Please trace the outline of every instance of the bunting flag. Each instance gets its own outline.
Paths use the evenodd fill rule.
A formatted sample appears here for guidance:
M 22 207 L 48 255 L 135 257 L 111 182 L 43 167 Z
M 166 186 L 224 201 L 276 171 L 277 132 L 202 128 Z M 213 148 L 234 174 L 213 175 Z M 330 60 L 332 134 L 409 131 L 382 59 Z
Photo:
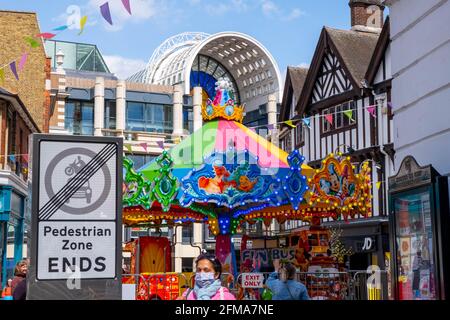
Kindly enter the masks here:
M 14 155 L 10 155 L 9 157 L 12 163 L 13 161 L 15 164 L 16 160 L 16 159 Z
M 29 162 L 29 158 L 28 154 L 23 154 L 22 156 L 23 162 L 28 163 Z
M 100 11 L 102 16 L 109 24 L 113 25 L 112 18 L 111 20 L 111 15 L 110 11 L 109 4 L 110 3 L 106 2 L 104 4 L 100 6 Z
M 267 128 L 269 129 L 267 130 L 274 130 L 276 128 L 275 124 L 269 124 Z
M 379 190 L 381 186 L 382 182 L 380 181 L 376 183 L 377 190 Z
M 344 110 L 344 114 L 350 119 L 350 121 L 354 122 L 355 120 L 353 118 L 353 110 L 346 110 L 345 112 Z
M 79 31 L 78 35 L 81 35 L 84 30 L 84 28 L 86 24 L 88 18 L 87 16 L 83 16 L 80 20 L 80 33 Z
M 326 114 L 325 117 L 328 122 L 332 125 L 333 125 L 333 115 L 331 114 Z
M 25 37 L 25 39 L 29 44 L 32 48 L 35 48 L 40 46 L 40 43 L 33 38 L 31 37 Z
M 164 141 L 160 141 L 162 140 L 158 141 L 157 140 L 157 144 L 159 147 L 160 148 L 163 150 L 164 150 Z
M 51 39 L 56 36 L 56 34 L 50 33 L 39 33 L 41 34 L 37 34 L 36 37 L 41 37 L 45 39 Z
M 393 107 L 392 102 L 388 102 L 387 105 L 389 110 L 392 111 Z
M 69 26 L 65 25 L 52 29 L 52 31 L 63 31 L 69 28 Z
M 142 143 L 140 145 L 144 150 L 147 154 L 147 148 L 148 146 L 146 142 Z
M 3 84 L 4 82 L 4 69 L 0 69 L 0 84 Z
M 10 68 L 16 79 L 19 80 L 19 78 L 17 72 L 16 65 L 16 61 L 12 61 L 10 64 Z
M 311 128 L 310 125 L 310 118 L 305 118 L 302 120 L 305 125 L 310 129 Z
M 369 106 L 368 105 L 367 110 L 371 115 L 372 117 L 376 118 L 375 111 L 375 106 Z
M 130 15 L 133 13 L 131 13 L 130 0 L 122 0 L 122 3 L 123 5 Z
M 288 120 L 288 121 L 283 122 L 293 128 L 296 128 L 296 126 L 294 125 L 292 120 Z
M 132 153 L 132 145 L 130 144 L 126 144 L 124 145 L 125 147 L 129 153 Z
M 19 64 L 18 68 L 20 72 L 21 71 L 22 71 L 26 62 L 28 57 L 28 53 L 24 53 L 21 58 Z

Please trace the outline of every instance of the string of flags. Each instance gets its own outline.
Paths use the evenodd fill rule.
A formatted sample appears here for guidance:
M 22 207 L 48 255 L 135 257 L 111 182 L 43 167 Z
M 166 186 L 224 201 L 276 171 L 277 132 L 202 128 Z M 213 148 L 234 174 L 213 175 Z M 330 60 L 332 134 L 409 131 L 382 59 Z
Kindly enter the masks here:
M 285 124 L 295 129 L 299 124 L 303 124 L 305 126 L 310 129 L 311 127 L 311 117 L 299 119 L 292 120 L 288 120 L 280 122 L 274 124 L 264 125 L 249 127 L 254 132 L 256 128 L 265 127 L 269 130 L 273 130 L 276 129 L 276 125 Z M 324 118 L 332 126 L 334 122 L 334 114 L 344 114 L 351 122 L 355 122 L 354 115 L 354 110 L 350 109 L 348 110 L 338 111 L 333 114 L 322 114 L 316 115 L 320 118 Z M 373 118 L 377 118 L 376 109 L 377 105 L 371 105 L 364 108 Z M 388 101 L 388 108 L 392 110 L 392 103 Z
M 100 6 L 100 12 L 103 18 L 111 25 L 113 25 L 113 21 L 111 15 L 110 7 L 108 1 L 106 2 Z M 127 12 L 131 15 L 132 13 L 131 11 L 130 0 L 121 0 L 123 6 Z

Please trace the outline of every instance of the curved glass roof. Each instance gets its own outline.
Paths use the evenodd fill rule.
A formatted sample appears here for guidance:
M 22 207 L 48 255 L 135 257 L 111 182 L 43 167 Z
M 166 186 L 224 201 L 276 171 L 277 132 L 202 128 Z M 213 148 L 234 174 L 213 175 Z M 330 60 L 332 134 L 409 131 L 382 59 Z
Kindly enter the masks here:
M 201 33 L 185 33 L 169 38 L 155 50 L 145 70 L 141 71 L 130 77 L 128 81 L 165 85 L 183 84 L 185 93 L 188 94 L 193 86 L 199 84 L 190 82 L 196 79 L 191 73 L 202 71 L 217 80 L 221 73 L 231 81 L 235 89 L 236 96 L 241 103 L 245 103 L 248 111 L 254 110 L 267 102 L 269 94 L 275 94 L 278 100 L 281 99 L 281 77 L 277 64 L 267 49 L 254 39 L 247 35 L 234 32 L 225 32 L 212 35 Z M 213 70 L 217 66 L 217 70 Z

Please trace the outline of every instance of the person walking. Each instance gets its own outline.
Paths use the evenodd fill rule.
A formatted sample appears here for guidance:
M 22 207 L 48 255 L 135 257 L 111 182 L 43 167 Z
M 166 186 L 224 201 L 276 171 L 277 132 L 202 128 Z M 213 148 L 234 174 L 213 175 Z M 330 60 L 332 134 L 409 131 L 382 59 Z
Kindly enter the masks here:
M 12 279 L 8 279 L 5 287 L 2 292 L 2 299 L 7 300 L 11 300 L 12 298 L 12 289 L 11 287 Z
M 228 288 L 222 286 L 220 279 L 220 276 L 222 272 L 222 266 L 219 260 L 214 255 L 202 254 L 196 259 L 196 265 L 195 284 L 193 289 L 186 290 L 183 295 L 177 298 L 177 300 L 236 300 L 235 296 L 229 292 Z
M 275 271 L 270 275 L 266 282 L 266 286 L 272 291 L 272 300 L 310 300 L 306 287 L 301 283 L 295 280 L 296 268 L 290 263 L 286 263 L 280 266 L 279 260 L 274 260 L 274 265 Z
M 26 297 L 26 280 L 28 269 L 28 261 L 26 260 L 22 260 L 16 264 L 16 268 L 14 270 L 14 277 L 11 283 L 11 293 L 15 301 L 16 300 L 24 300 L 24 293 Z M 16 289 L 20 284 L 20 288 L 19 292 L 15 293 Z

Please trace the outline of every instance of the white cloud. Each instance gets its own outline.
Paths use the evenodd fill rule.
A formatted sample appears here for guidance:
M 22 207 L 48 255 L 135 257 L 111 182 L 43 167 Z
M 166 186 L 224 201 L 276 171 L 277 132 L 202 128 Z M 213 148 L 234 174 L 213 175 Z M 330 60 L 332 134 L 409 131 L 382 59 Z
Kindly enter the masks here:
M 111 72 L 116 74 L 119 79 L 125 79 L 137 72 L 145 68 L 147 64 L 145 61 L 137 59 L 129 59 L 121 56 L 115 55 L 104 55 L 103 57 L 105 61 Z
M 138 22 L 150 19 L 160 14 L 160 12 L 164 11 L 166 3 L 164 0 L 134 0 L 130 1 L 130 5 L 132 14 L 130 15 L 124 7 L 121 1 L 118 0 L 114 1 L 108 1 L 113 24 L 112 26 L 101 17 L 100 10 L 100 6 L 104 4 L 107 0 L 89 0 L 88 5 L 89 11 L 97 13 L 100 19 L 103 20 L 105 27 L 108 31 L 116 31 L 121 30 L 128 21 Z
M 289 21 L 291 21 L 296 19 L 305 14 L 303 11 L 298 8 L 294 8 L 290 13 L 290 14 L 285 17 L 284 20 Z
M 278 14 L 280 11 L 279 7 L 273 2 L 269 0 L 263 0 L 262 3 L 261 8 L 263 13 L 267 16 L 271 16 L 275 14 Z

